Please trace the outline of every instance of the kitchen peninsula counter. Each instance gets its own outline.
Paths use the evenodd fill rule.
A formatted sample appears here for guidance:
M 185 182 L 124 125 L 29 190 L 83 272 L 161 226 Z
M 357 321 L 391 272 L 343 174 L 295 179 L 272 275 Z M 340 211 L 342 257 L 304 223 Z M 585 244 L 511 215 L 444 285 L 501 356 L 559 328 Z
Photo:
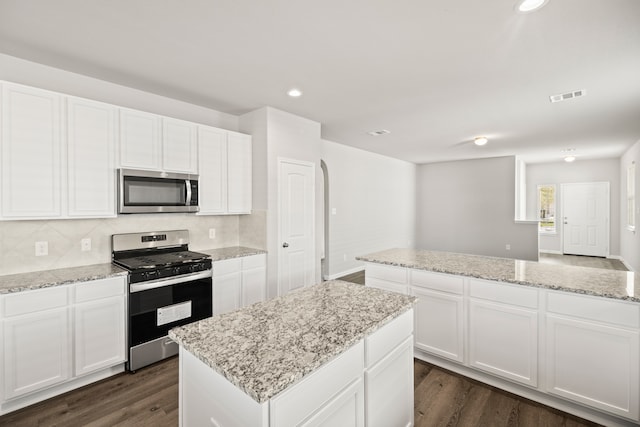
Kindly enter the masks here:
M 391 249 L 356 257 L 356 259 L 367 262 L 470 277 L 501 282 L 516 284 L 630 301 L 640 302 L 640 275 L 630 272 L 584 267 L 548 264 L 537 262 L 466 254 L 401 248 L 403 249 Z
M 328 372 L 348 359 L 355 363 L 339 375 L 324 377 L 318 384 L 330 384 L 356 374 L 350 387 L 363 387 L 364 341 L 392 326 L 402 319 L 403 328 L 392 334 L 392 339 L 380 338 L 392 350 L 403 342 L 406 347 L 406 372 L 412 373 L 413 317 L 412 311 L 415 297 L 400 295 L 341 281 L 329 281 L 317 285 L 297 290 L 280 297 L 173 329 L 168 336 L 180 345 L 181 365 L 180 385 L 185 397 L 180 400 L 182 425 L 210 418 L 222 425 L 269 425 L 267 418 L 289 413 L 283 409 L 274 412 L 274 399 L 287 400 L 287 392 L 297 386 L 303 387 L 323 372 Z M 202 393 L 190 390 L 198 380 L 203 382 L 198 387 L 211 387 L 210 396 L 200 404 L 193 401 L 193 395 Z M 225 421 L 225 416 L 242 417 L 252 413 L 252 408 L 259 413 L 255 418 L 231 421 Z M 305 398 L 312 402 L 321 392 L 315 384 Z M 237 398 L 225 405 L 217 403 L 222 395 L 229 399 Z M 236 405 L 232 415 L 224 414 L 228 405 Z M 199 411 L 213 411 L 204 418 L 197 418 Z M 408 389 L 413 396 L 411 381 L 407 378 Z M 292 405 L 293 409 L 310 403 Z M 413 411 L 407 409 L 407 417 Z M 356 392 L 361 398 L 364 393 Z

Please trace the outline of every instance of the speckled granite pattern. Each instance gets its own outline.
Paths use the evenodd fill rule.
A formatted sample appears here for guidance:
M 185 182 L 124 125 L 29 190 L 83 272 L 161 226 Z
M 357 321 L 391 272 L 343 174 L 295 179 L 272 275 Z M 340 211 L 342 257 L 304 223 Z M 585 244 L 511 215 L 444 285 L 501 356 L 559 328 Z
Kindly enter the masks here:
M 330 281 L 292 292 L 282 297 L 255 304 L 233 312 L 216 316 L 173 329 L 168 333 L 171 338 L 257 401 L 261 403 L 293 384 L 386 323 L 411 308 L 416 298 L 383 291 L 341 281 Z
M 474 277 L 484 279 L 591 295 L 640 302 L 640 275 L 629 272 L 583 267 L 546 264 L 537 262 L 464 254 L 434 251 L 407 249 L 391 249 L 357 257 L 356 259 L 368 262 Z
M 264 250 L 245 247 L 239 246 L 234 247 L 228 247 L 216 249 L 200 250 L 196 251 L 202 253 L 209 255 L 214 262 L 223 260 L 254 255 L 268 253 Z
M 0 294 L 12 293 L 80 282 L 102 279 L 117 276 L 126 276 L 128 272 L 110 263 L 104 263 L 84 266 L 17 274 L 0 276 Z

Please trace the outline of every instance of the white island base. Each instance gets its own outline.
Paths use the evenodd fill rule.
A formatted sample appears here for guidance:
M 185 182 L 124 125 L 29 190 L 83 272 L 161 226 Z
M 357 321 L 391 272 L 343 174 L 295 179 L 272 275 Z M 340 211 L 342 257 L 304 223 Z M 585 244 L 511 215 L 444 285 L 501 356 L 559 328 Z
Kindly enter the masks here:
M 184 348 L 180 346 L 180 366 L 179 395 L 180 426 L 242 427 L 291 426 L 366 426 L 370 427 L 413 426 L 413 310 L 409 310 L 359 341 L 314 371 L 263 402 L 258 402 Z

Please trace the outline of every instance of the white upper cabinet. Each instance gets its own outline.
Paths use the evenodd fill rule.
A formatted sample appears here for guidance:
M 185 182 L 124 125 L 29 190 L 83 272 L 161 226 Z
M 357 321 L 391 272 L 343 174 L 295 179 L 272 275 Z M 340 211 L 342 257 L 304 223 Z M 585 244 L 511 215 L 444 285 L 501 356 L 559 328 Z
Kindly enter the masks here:
M 199 153 L 198 157 L 200 182 L 199 195 L 200 214 L 247 214 L 251 212 L 252 202 L 252 176 L 251 172 L 252 162 L 252 143 L 250 135 L 243 134 L 210 127 L 200 126 L 198 131 L 199 145 Z
M 161 141 L 161 120 L 160 116 L 135 110 L 125 109 L 120 109 L 120 166 L 126 168 L 131 168 L 161 170 L 161 154 L 162 150 Z
M 2 215 L 5 219 L 58 218 L 62 215 L 61 208 L 62 186 L 61 176 L 62 151 L 60 119 L 61 100 L 59 95 L 51 92 L 14 84 L 2 83 Z
M 197 127 L 194 123 L 168 118 L 162 118 L 162 169 L 166 171 L 176 172 L 197 173 L 197 143 L 196 139 Z
M 227 212 L 227 131 L 220 129 L 202 126 L 198 126 L 199 160 L 199 200 L 200 214 L 223 214 Z
M 251 136 L 234 132 L 229 132 L 227 149 L 228 155 L 228 209 L 229 213 L 251 213 L 252 191 L 252 145 Z
M 116 128 L 117 107 L 110 105 L 78 98 L 69 97 L 66 102 L 67 110 L 67 147 L 68 169 L 68 217 L 116 217 L 115 202 L 116 197 L 115 190 L 116 173 L 115 168 Z

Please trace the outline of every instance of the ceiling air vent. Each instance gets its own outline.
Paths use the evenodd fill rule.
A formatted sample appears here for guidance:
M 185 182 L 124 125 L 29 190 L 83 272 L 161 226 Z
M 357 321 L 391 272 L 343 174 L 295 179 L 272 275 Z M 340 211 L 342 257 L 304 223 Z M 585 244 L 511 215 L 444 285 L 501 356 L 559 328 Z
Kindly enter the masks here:
M 383 135 L 388 134 L 391 132 L 387 130 L 382 129 L 384 130 L 376 130 L 367 132 L 367 134 L 371 135 L 372 136 L 379 136 Z
M 579 90 L 565 93 L 561 94 L 553 95 L 549 97 L 551 103 L 554 103 L 563 101 L 579 97 L 586 95 L 586 90 L 582 89 L 584 90 Z

